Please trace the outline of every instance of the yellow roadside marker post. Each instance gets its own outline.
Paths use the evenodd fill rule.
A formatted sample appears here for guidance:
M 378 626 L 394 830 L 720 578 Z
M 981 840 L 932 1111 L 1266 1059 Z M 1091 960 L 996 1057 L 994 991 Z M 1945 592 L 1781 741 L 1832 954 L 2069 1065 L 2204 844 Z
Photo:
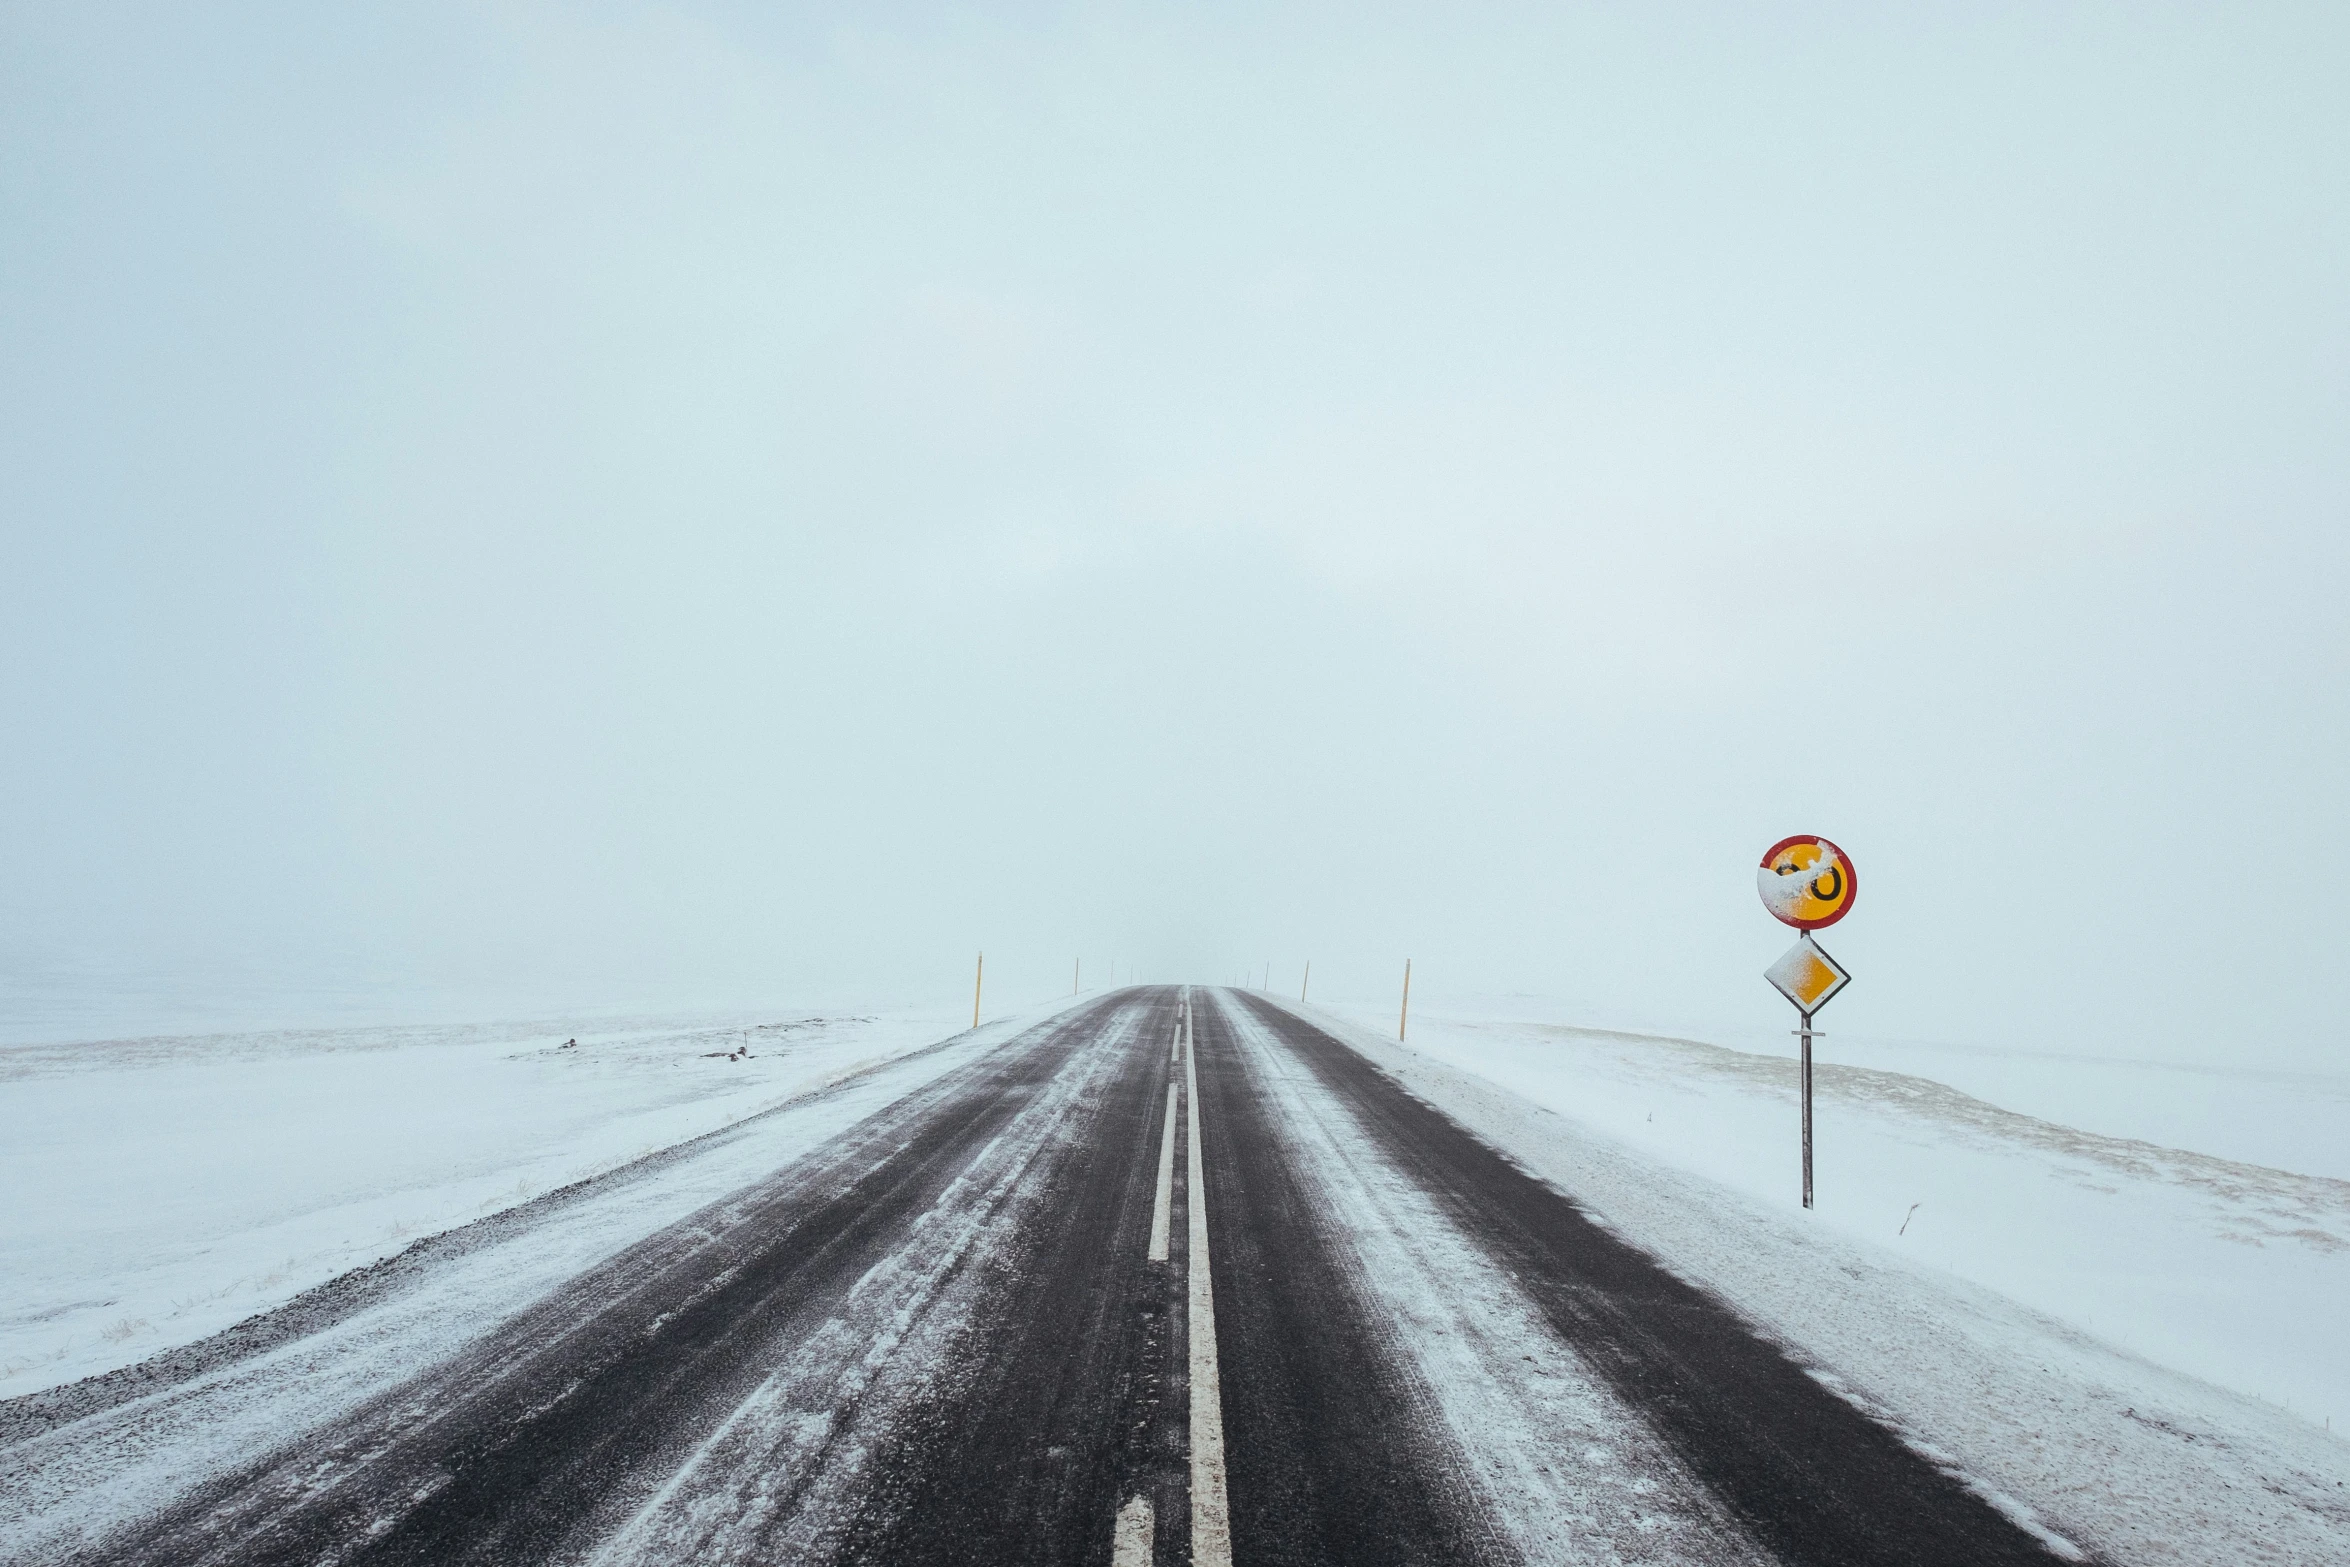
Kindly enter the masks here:
M 1813 1208 L 1813 1015 L 1848 984 L 1852 976 L 1814 941 L 1811 932 L 1835 923 L 1849 912 L 1856 895 L 1857 877 L 1849 857 L 1826 838 L 1799 835 L 1781 840 L 1765 853 L 1758 871 L 1758 890 L 1769 913 L 1802 933 L 1795 945 L 1765 971 L 1765 978 L 1799 1010 L 1800 1063 L 1802 1206 Z

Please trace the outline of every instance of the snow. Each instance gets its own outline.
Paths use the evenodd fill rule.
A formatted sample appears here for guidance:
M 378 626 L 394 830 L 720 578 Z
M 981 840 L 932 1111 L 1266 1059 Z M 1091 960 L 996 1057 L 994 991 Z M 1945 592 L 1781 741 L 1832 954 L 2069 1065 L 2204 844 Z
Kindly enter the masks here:
M 0 1399 L 102 1372 L 210 1334 L 435 1234 L 853 1077 L 953 1034 L 969 1020 L 947 1011 L 902 1009 L 840 1015 L 735 1015 L 542 1021 L 506 1026 L 363 1027 L 0 1047 L 0 1187 L 12 1195 L 0 1216 Z
M 2350 1179 L 2350 1058 L 2339 1071 L 2283 1070 L 2263 1063 L 2283 1053 L 2308 1057 L 2316 1052 L 2215 1029 L 2208 1048 L 2191 1060 L 2065 1052 L 1982 1039 L 1960 1041 L 1899 1038 L 1849 1030 L 1840 1021 L 1844 1003 L 1820 1014 L 1817 1051 L 1820 1060 L 1928 1078 L 2008 1110 L 2118 1138 L 2141 1140 L 2294 1172 Z M 1794 1057 L 1796 1016 L 1760 981 L 1760 952 L 1752 1013 L 1742 1024 L 1530 993 L 1439 996 L 1426 986 L 1415 998 L 1412 1025 L 1416 1044 L 1424 1016 L 1432 1027 L 1459 1024 L 1581 1027 L 1584 1031 L 1697 1040 L 1754 1055 Z M 1341 1009 L 1391 1039 L 1396 1018 L 1391 1004 Z
M 1593 1030 L 1521 1017 L 1416 1012 L 1405 1049 L 1385 1009 L 1302 1007 L 1430 1100 L 1791 1347 L 1823 1380 L 1965 1474 L 1982 1492 L 2120 1559 L 2224 1562 L 2350 1560 L 2350 1446 L 2329 1427 L 2350 1414 L 2350 1351 L 2340 1331 L 2350 1280 L 2350 1182 L 2078 1129 L 2003 1108 L 1929 1079 L 1825 1058 L 1817 1069 L 1818 1209 L 1800 1210 L 1793 1062 L 1687 1039 Z M 2120 1063 L 2097 1063 L 2088 1083 L 2066 1085 L 2061 1061 L 2014 1074 L 2046 1104 L 2109 1092 Z M 2257 1102 L 2259 1085 L 2237 1085 L 2238 1102 Z

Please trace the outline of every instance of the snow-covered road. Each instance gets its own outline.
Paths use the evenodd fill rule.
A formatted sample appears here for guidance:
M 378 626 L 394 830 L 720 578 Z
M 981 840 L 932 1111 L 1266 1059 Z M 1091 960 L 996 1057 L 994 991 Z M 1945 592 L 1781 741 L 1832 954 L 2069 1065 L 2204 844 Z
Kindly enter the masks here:
M 1883 1265 L 1832 1234 L 1778 1226 L 1695 1177 L 1648 1164 L 1474 1075 L 1249 995 L 1153 988 L 1096 997 L 1023 1027 L 997 1026 L 862 1062 L 709 1132 L 434 1237 L 226 1331 L 97 1377 L 0 1402 L 0 1562 L 1186 1562 L 2312 1562 L 2350 1559 L 2343 1446 L 2321 1432 L 2110 1349 L 1986 1291 Z

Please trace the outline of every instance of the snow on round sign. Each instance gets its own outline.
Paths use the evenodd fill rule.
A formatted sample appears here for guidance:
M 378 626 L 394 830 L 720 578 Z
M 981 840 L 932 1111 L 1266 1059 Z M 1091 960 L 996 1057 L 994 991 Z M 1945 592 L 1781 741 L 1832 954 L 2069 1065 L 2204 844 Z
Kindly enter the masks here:
M 1784 838 L 1765 853 L 1757 876 L 1762 901 L 1773 916 L 1789 925 L 1807 931 L 1830 926 L 1850 911 L 1856 894 L 1856 875 L 1848 857 L 1830 841 L 1812 835 Z

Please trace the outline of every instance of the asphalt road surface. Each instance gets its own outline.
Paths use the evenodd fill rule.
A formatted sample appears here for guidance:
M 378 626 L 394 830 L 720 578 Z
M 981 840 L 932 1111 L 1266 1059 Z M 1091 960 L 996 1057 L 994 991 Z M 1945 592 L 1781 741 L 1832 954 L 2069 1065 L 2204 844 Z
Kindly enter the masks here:
M 1740 1320 L 1294 1014 L 1240 992 L 1149 988 L 1119 991 L 1032 1028 L 713 1207 L 660 1231 L 336 1419 L 211 1469 L 164 1504 L 81 1535 L 78 1560 L 112 1564 L 796 1563 L 1349 1564 L 1560 1562 L 2000 1563 L 2053 1560 L 2036 1537 L 1832 1392 Z M 190 1392 L 167 1376 L 77 1408 L 0 1418 L 0 1473 L 57 1445 L 113 1443 Z

